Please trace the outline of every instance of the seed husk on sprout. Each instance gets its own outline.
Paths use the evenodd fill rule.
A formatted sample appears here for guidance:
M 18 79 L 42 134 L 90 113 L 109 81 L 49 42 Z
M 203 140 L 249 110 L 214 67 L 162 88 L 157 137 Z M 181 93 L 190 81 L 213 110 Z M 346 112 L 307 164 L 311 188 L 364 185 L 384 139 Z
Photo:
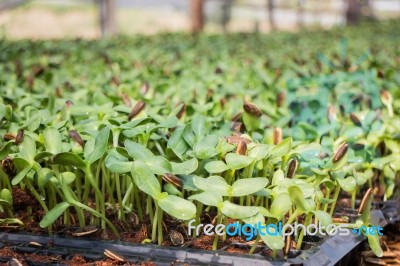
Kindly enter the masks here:
M 358 214 L 361 214 L 365 209 L 365 208 L 367 205 L 369 198 L 372 196 L 373 192 L 373 188 L 369 188 L 366 192 L 361 202 L 358 210 Z
M 282 129 L 278 127 L 276 127 L 275 129 L 274 127 L 273 136 L 273 141 L 274 145 L 278 145 L 282 140 Z
M 22 142 L 24 138 L 24 129 L 19 129 L 16 136 L 15 140 L 15 144 L 18 145 L 21 143 L 22 143 Z
M 69 136 L 76 142 L 81 146 L 83 147 L 84 146 L 84 142 L 79 133 L 75 130 L 70 130 L 69 132 Z
M 289 164 L 287 176 L 288 178 L 292 178 L 294 175 L 297 169 L 298 165 L 298 162 L 294 157 L 290 162 Z
M 240 141 L 238 145 L 236 150 L 236 154 L 242 155 L 246 155 L 247 151 L 247 145 L 245 141 Z
M 133 108 L 128 117 L 129 120 L 133 119 L 136 116 L 143 110 L 145 106 L 145 102 L 144 101 L 141 101 L 137 102 L 135 106 Z
M 245 102 L 247 103 L 244 103 L 243 108 L 245 111 L 247 113 L 256 117 L 260 117 L 262 116 L 262 112 L 261 109 L 254 104 L 249 102 Z
M 3 140 L 6 141 L 15 140 L 16 138 L 16 136 L 14 134 L 10 133 L 5 133 L 3 137 Z
M 350 118 L 355 125 L 360 126 L 361 126 L 361 122 L 359 118 L 353 113 L 351 113 L 350 116 Z
M 281 107 L 283 105 L 285 98 L 285 93 L 282 91 L 281 91 L 277 94 L 277 98 L 276 101 L 277 107 Z
M 182 183 L 181 179 L 176 176 L 172 174 L 167 174 L 169 173 L 162 175 L 162 178 L 164 181 L 173 185 L 176 187 L 180 188 L 182 187 Z
M 333 159 L 333 163 L 335 163 L 339 161 L 339 160 L 343 158 L 343 157 L 347 152 L 348 148 L 348 144 L 344 142 L 345 143 L 342 143 L 338 149 L 334 154 Z

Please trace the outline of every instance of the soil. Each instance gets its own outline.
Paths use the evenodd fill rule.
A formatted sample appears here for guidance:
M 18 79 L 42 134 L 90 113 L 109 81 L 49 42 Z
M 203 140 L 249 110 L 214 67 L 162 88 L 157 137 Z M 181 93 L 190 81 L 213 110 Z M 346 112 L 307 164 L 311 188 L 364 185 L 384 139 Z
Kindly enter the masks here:
M 14 247 L 0 244 L 0 264 L 14 258 L 19 261 L 22 265 L 33 265 L 45 263 L 56 263 L 70 265 L 134 265 L 129 263 L 119 262 L 105 256 L 101 259 L 93 259 L 80 254 L 68 254 L 68 256 L 39 254 L 26 252 L 22 252 Z M 24 222 L 25 228 L 11 227 L 4 227 L 0 230 L 11 232 L 21 230 L 33 233 L 45 234 L 49 231 L 40 228 L 38 223 L 44 215 L 42 210 L 34 198 L 28 191 L 17 188 L 14 188 L 12 192 L 14 200 L 14 212 L 18 218 Z M 151 225 L 149 217 L 145 217 L 141 224 L 136 215 L 132 214 L 123 222 L 117 219 L 114 214 L 110 213 L 109 218 L 117 228 L 121 236 L 120 240 L 133 243 L 141 243 L 151 238 Z M 185 226 L 178 221 L 171 219 L 166 215 L 164 219 L 164 237 L 163 246 L 174 246 L 169 236 L 169 232 L 173 230 L 182 235 L 184 242 L 181 246 L 195 249 L 212 250 L 214 236 L 208 236 L 204 235 L 193 239 L 187 236 L 187 230 Z M 72 226 L 67 226 L 59 224 L 55 224 L 53 228 L 53 233 L 60 235 L 72 236 L 78 233 L 89 231 L 94 229 L 94 232 L 88 235 L 84 235 L 81 237 L 102 240 L 114 240 L 117 238 L 108 230 L 96 230 L 96 226 L 88 226 L 82 230 L 77 224 Z M 229 237 L 225 240 L 220 237 L 218 243 L 218 249 L 223 250 L 228 253 L 241 254 L 247 254 L 255 240 L 247 242 L 243 237 L 236 236 L 234 237 Z M 383 240 L 386 244 L 387 250 L 396 252 L 398 258 L 400 263 L 400 231 L 397 227 L 387 229 L 388 235 L 386 234 Z M 335 216 L 340 217 L 344 214 L 350 215 L 350 201 L 346 198 L 342 198 L 337 205 L 337 210 L 344 210 L 344 213 L 338 212 Z M 216 223 L 215 214 L 211 213 L 204 213 L 201 218 L 201 223 Z M 260 243 L 255 252 L 267 257 L 271 256 L 271 251 Z M 153 262 L 147 261 L 138 265 L 156 265 Z M 235 223 L 234 219 L 228 219 L 226 223 Z M 90 221 L 90 215 L 87 213 L 87 225 Z M 366 257 L 363 259 L 371 261 L 374 257 Z M 395 239 L 387 237 L 397 235 Z M 393 255 L 388 261 L 394 261 Z M 52 243 L 47 243 L 50 248 Z M 74 217 L 72 220 L 78 221 Z

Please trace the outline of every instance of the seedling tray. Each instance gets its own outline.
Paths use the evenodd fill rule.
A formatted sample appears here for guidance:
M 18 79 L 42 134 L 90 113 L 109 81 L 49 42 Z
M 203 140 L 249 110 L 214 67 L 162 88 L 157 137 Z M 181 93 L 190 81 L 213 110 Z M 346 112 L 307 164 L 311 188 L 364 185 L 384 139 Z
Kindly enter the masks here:
M 100 260 L 104 259 L 103 253 L 105 249 L 115 252 L 124 257 L 129 263 L 136 263 L 148 261 L 154 262 L 158 265 L 188 265 L 256 265 L 334 265 L 346 256 L 364 240 L 364 237 L 351 236 L 345 237 L 334 236 L 322 241 L 321 245 L 317 245 L 309 250 L 300 252 L 300 255 L 287 261 L 279 260 L 271 261 L 260 255 L 249 255 L 245 254 L 237 255 L 231 254 L 221 251 L 209 251 L 186 248 L 160 247 L 161 246 L 136 244 L 118 241 L 102 241 L 54 236 L 43 236 L 24 233 L 6 233 L 2 232 L 0 235 L 1 246 L 7 243 L 11 245 L 14 251 L 22 253 L 32 253 L 44 255 L 61 255 L 62 258 L 66 259 L 73 254 L 81 254 L 85 259 L 92 260 Z M 2 257 L 0 261 L 5 262 L 11 259 Z M 34 246 L 29 243 L 38 243 L 42 246 Z M 61 264 L 48 264 L 51 265 L 63 265 Z M 31 265 L 39 265 L 32 262 Z
M 160 265 L 261 265 L 266 266 L 270 265 L 293 266 L 301 265 L 306 266 L 353 265 L 354 256 L 362 242 L 367 238 L 353 234 L 346 236 L 337 235 L 325 238 L 320 243 L 316 243 L 309 249 L 298 252 L 296 257 L 285 260 L 280 259 L 274 260 L 270 260 L 259 254 L 252 255 L 244 254 L 233 254 L 222 251 L 212 251 L 196 249 L 158 246 L 149 244 L 145 245 L 119 241 L 105 241 L 79 238 L 75 238 L 53 235 L 36 235 L 23 232 L 15 233 L 0 232 L 0 249 L 5 243 L 10 244 L 15 251 L 21 253 L 32 253 L 44 255 L 60 255 L 64 259 L 68 259 L 74 254 L 82 255 L 86 260 L 102 260 L 106 257 L 103 254 L 106 249 L 116 253 L 124 257 L 127 262 L 136 264 L 142 262 L 150 261 Z M 375 225 L 383 227 L 388 224 L 381 210 L 371 210 L 371 222 Z M 0 262 L 6 262 L 13 258 L 5 258 L 0 257 Z M 31 261 L 30 265 L 40 265 Z M 31 242 L 40 244 L 42 246 L 34 245 Z M 58 263 L 47 265 L 64 265 Z

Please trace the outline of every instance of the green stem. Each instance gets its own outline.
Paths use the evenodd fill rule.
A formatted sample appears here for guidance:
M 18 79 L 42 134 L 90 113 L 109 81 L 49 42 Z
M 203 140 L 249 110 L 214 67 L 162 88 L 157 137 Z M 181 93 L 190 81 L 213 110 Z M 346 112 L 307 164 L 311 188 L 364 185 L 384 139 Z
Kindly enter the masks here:
M 152 222 L 152 242 L 154 243 L 156 240 L 157 234 L 157 230 L 158 222 L 157 224 L 159 209 L 158 205 L 156 202 L 156 207 L 153 221 Z
M 300 234 L 297 242 L 296 249 L 298 249 L 298 251 L 301 247 L 303 239 L 305 232 L 304 227 Z M 308 227 L 311 221 L 313 213 L 311 212 L 309 212 L 306 216 L 304 225 L 306 229 Z
M 105 217 L 106 212 L 105 211 L 105 206 L 104 199 L 93 177 L 91 171 L 90 166 L 91 165 L 87 164 L 85 170 L 85 174 L 87 179 L 95 190 L 96 197 L 98 200 L 100 204 L 100 206 L 97 206 L 96 204 L 96 209 L 100 208 L 100 213 Z M 104 229 L 105 229 L 105 220 L 102 220 L 101 223 L 101 228 Z
M 290 216 L 289 218 L 285 224 L 285 225 L 292 224 L 297 217 L 302 214 L 302 213 L 303 212 L 298 209 L 296 209 Z
M 212 248 L 214 250 L 216 250 L 218 246 L 219 235 L 217 234 L 215 234 Z M 218 215 L 217 224 L 221 224 L 222 222 L 222 214 L 220 210 L 218 210 Z
M 163 217 L 163 211 L 160 207 L 157 217 L 158 229 L 158 245 L 162 245 L 163 239 L 162 221 Z
M 339 184 L 337 182 L 336 185 L 333 198 L 335 200 L 332 203 L 332 205 L 330 211 L 330 215 L 332 216 L 335 209 L 335 208 L 337 201 L 340 191 L 340 189 L 341 189 Z
M 25 179 L 27 186 L 31 192 L 33 196 L 34 196 L 41 206 L 45 212 L 46 214 L 48 211 L 48 209 L 46 205 L 42 199 L 41 198 L 41 197 L 34 188 L 31 183 L 28 176 Z
M 356 194 L 357 193 L 356 188 L 353 192 L 352 190 L 351 197 L 351 206 L 353 210 L 355 208 Z
M 116 188 L 117 196 L 119 207 L 119 213 L 118 217 L 123 221 L 125 221 L 124 205 L 123 204 L 121 195 L 120 178 L 119 174 L 115 173 L 117 174 L 114 174 L 114 178 L 116 183 Z
M 253 254 L 261 237 L 261 236 L 262 235 L 258 234 L 256 239 L 249 252 L 249 254 Z

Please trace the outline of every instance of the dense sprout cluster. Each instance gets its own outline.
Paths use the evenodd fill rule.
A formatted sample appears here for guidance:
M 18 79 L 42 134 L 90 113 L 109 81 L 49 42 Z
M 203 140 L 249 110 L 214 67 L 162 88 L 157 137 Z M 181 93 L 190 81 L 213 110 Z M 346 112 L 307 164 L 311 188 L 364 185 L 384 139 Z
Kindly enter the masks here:
M 217 36 L 160 35 L 151 37 L 120 38 L 100 41 L 0 41 L 0 130 L 1 140 L 0 157 L 2 164 L 0 172 L 0 226 L 24 223 L 13 210 L 12 192 L 16 188 L 29 191 L 38 205 L 25 206 L 30 213 L 34 207 L 43 210 L 39 226 L 51 230 L 55 224 L 98 225 L 118 233 L 113 220 L 125 221 L 128 215 L 134 213 L 141 223 L 147 217 L 152 225 L 152 241 L 163 243 L 163 219 L 194 220 L 199 223 L 203 212 L 216 213 L 217 224 L 232 219 L 248 223 L 289 224 L 294 222 L 332 224 L 335 220 L 335 208 L 340 197 L 351 197 L 351 207 L 358 208 L 359 217 L 354 221 L 346 221 L 349 228 L 371 225 L 369 214 L 372 200 L 385 200 L 397 196 L 400 165 L 400 89 L 399 22 L 391 21 L 386 23 L 326 32 L 276 33 L 272 35 L 240 34 Z M 286 247 L 282 236 L 257 236 L 275 252 Z M 367 236 L 376 255 L 382 254 L 377 236 Z M 297 237 L 286 239 L 286 243 L 296 242 L 300 249 L 304 232 Z M 218 240 L 216 235 L 213 248 L 217 248 Z

